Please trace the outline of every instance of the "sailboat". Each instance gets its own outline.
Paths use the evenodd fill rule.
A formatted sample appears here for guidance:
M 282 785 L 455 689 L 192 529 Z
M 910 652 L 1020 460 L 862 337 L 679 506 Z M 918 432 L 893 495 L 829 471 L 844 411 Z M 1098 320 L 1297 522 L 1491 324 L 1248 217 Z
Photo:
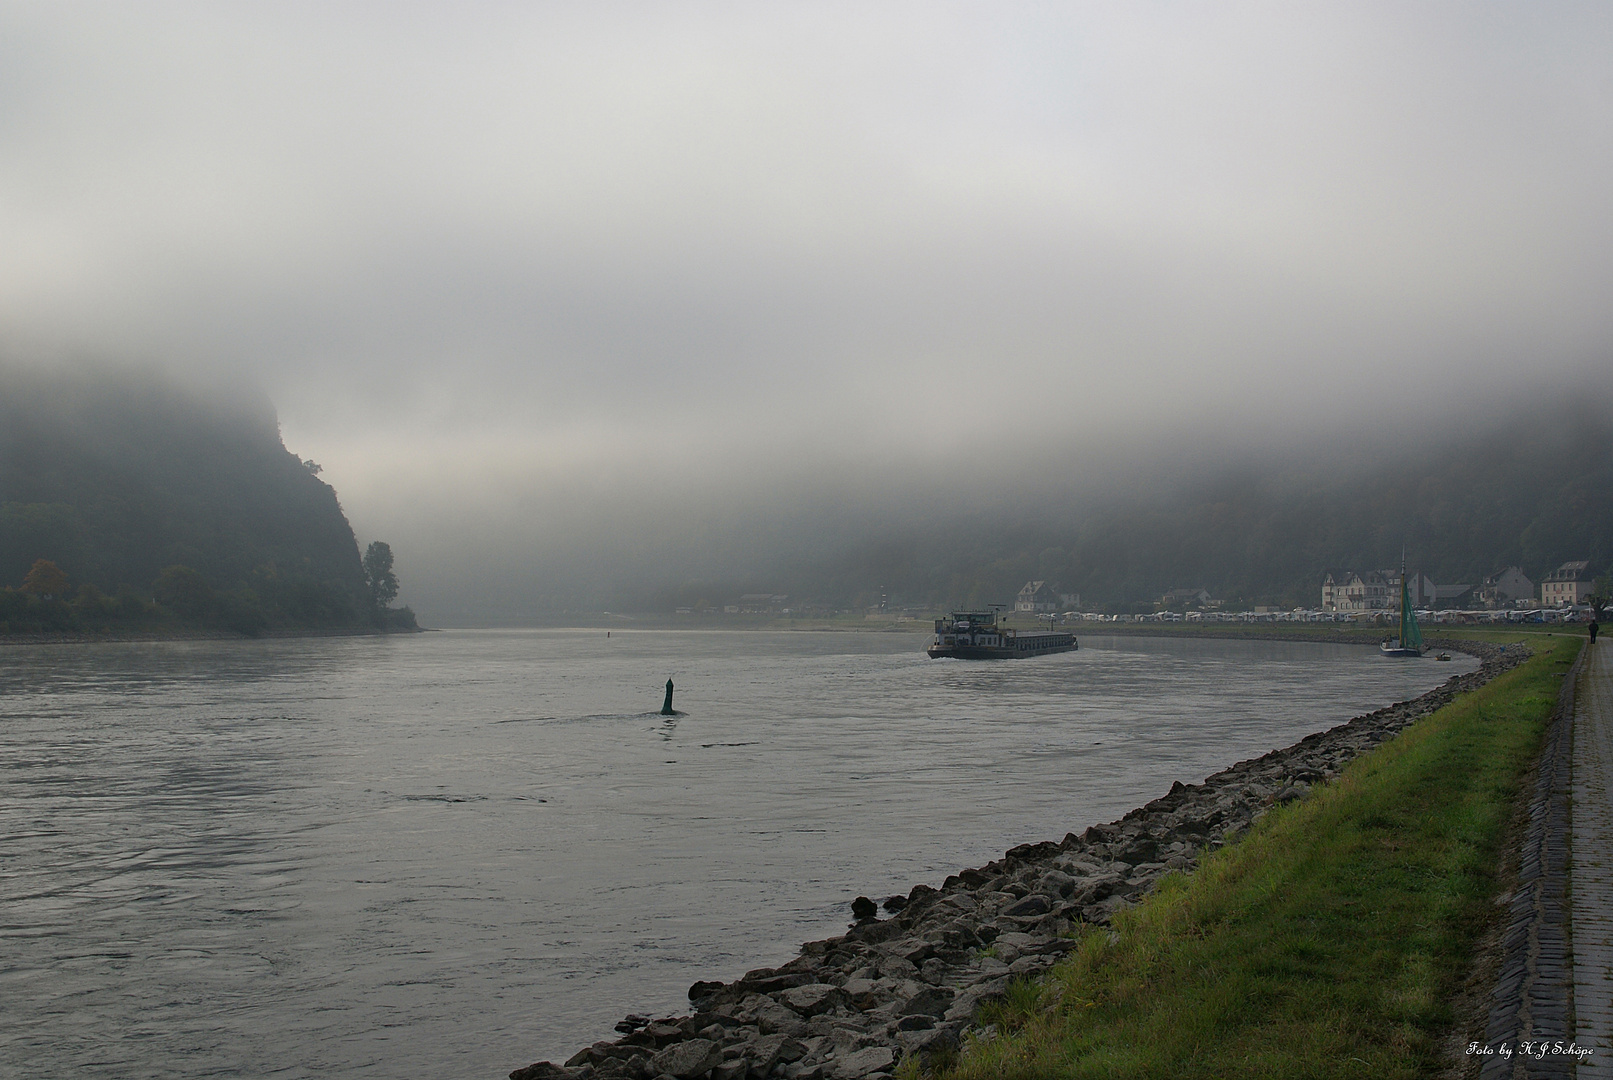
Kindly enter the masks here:
M 1408 657 L 1422 657 L 1425 647 L 1415 617 L 1411 602 L 1404 559 L 1403 558 L 1400 576 L 1401 580 L 1399 636 L 1380 643 L 1380 651 L 1385 656 Z

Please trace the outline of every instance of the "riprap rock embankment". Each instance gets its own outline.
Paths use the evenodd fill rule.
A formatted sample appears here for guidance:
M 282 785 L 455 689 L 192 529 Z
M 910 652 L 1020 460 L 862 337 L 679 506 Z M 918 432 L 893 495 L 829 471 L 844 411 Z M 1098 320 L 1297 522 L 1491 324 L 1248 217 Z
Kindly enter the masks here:
M 559 1066 L 545 1061 L 511 1072 L 511 1080 L 614 1080 L 783 1078 L 787 1080 L 850 1080 L 889 1073 L 905 1055 L 926 1055 L 958 1045 L 981 1005 L 1003 995 L 1012 979 L 1037 977 L 1077 943 L 1068 933 L 1080 923 L 1105 925 L 1119 908 L 1134 903 L 1167 872 L 1192 870 L 1202 855 L 1231 841 L 1273 806 L 1302 798 L 1311 787 L 1337 775 L 1351 760 L 1527 657 L 1524 647 L 1461 642 L 1459 648 L 1481 658 L 1481 667 L 1413 700 L 1389 706 L 1260 757 L 1233 765 L 1196 785 L 1175 784 L 1169 792 L 1118 820 L 1052 841 L 1015 847 L 997 862 L 948 877 L 939 889 L 923 885 L 883 903 L 890 917 L 879 919 L 875 903 L 862 897 L 853 906 L 857 921 L 843 936 L 807 943 L 798 957 L 781 967 L 754 970 L 734 982 L 696 982 L 689 991 L 693 1014 L 674 1018 L 629 1017 L 616 1026 L 623 1038 L 595 1043 Z

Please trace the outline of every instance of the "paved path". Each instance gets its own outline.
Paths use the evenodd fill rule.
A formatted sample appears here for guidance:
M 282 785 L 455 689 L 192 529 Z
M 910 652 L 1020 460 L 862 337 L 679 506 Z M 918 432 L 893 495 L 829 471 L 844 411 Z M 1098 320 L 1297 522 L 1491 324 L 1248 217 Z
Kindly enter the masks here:
M 1609 855 L 1598 866 L 1613 867 L 1613 817 L 1606 798 L 1608 772 L 1613 772 L 1613 748 L 1600 758 L 1609 769 L 1584 771 L 1601 786 L 1601 802 L 1588 786 L 1575 806 L 1575 781 L 1579 778 L 1576 736 L 1585 730 L 1613 734 L 1613 717 L 1604 706 L 1613 703 L 1613 693 L 1604 692 L 1581 713 L 1577 690 L 1592 678 L 1606 681 L 1613 659 L 1587 676 L 1590 653 L 1583 651 L 1564 677 L 1548 726 L 1528 805 L 1529 816 L 1518 855 L 1517 888 L 1509 896 L 1499 975 L 1486 1026 L 1485 1054 L 1478 1071 L 1480 1080 L 1574 1080 L 1578 1077 L 1613 1077 L 1605 1051 L 1593 1065 L 1576 1070 L 1577 1056 L 1568 1052 L 1580 1030 L 1575 1019 L 1574 918 L 1581 919 L 1592 936 L 1600 919 L 1603 941 L 1613 941 L 1613 894 L 1588 871 L 1584 892 L 1571 892 L 1575 850 L 1589 858 L 1600 848 Z M 1596 1005 L 1584 1012 L 1586 1025 L 1598 1026 Z M 1587 952 L 1586 972 L 1596 971 L 1596 958 Z M 1597 1030 L 1608 1031 L 1605 1012 Z
M 1613 1078 L 1613 654 L 1613 640 L 1591 645 L 1576 691 L 1572 777 L 1571 933 L 1573 941 L 1575 1042 L 1595 1052 L 1580 1061 L 1578 1078 Z

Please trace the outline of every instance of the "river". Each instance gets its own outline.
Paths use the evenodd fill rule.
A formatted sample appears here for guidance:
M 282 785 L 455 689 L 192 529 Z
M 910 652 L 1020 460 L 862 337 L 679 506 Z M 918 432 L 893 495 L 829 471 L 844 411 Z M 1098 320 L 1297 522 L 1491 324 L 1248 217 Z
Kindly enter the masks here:
M 0 647 L 0 1077 L 324 1076 L 490 1080 L 540 1057 L 563 1059 L 629 1012 L 684 1012 L 688 984 L 788 960 L 803 941 L 839 932 L 858 893 L 878 898 L 997 857 L 1008 847 L 1110 820 L 1170 788 L 1433 686 L 1477 662 L 1392 661 L 1355 646 L 1213 640 L 1085 637 L 1079 652 L 1012 662 L 927 661 L 916 634 L 548 630 L 452 631 L 407 637 Z M 676 717 L 657 716 L 667 677 L 677 681 Z

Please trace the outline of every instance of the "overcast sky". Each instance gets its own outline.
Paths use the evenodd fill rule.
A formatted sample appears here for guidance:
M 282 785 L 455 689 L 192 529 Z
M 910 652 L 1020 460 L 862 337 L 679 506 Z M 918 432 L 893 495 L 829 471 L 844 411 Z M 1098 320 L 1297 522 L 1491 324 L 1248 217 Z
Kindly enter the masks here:
M 1613 368 L 1613 6 L 1605 3 L 628 4 L 80 4 L 0 2 L 0 347 L 27 358 L 89 355 L 235 373 L 261 383 L 278 405 L 290 449 L 322 461 L 359 531 L 424 551 L 454 543 L 443 518 L 469 505 L 512 528 L 534 528 L 582 505 L 658 490 L 759 491 L 807 470 L 855 481 L 935 465 L 947 431 L 1035 432 L 1079 469 L 1141 429 L 1330 430 L 1392 411 L 1395 397 L 1450 407 Z

